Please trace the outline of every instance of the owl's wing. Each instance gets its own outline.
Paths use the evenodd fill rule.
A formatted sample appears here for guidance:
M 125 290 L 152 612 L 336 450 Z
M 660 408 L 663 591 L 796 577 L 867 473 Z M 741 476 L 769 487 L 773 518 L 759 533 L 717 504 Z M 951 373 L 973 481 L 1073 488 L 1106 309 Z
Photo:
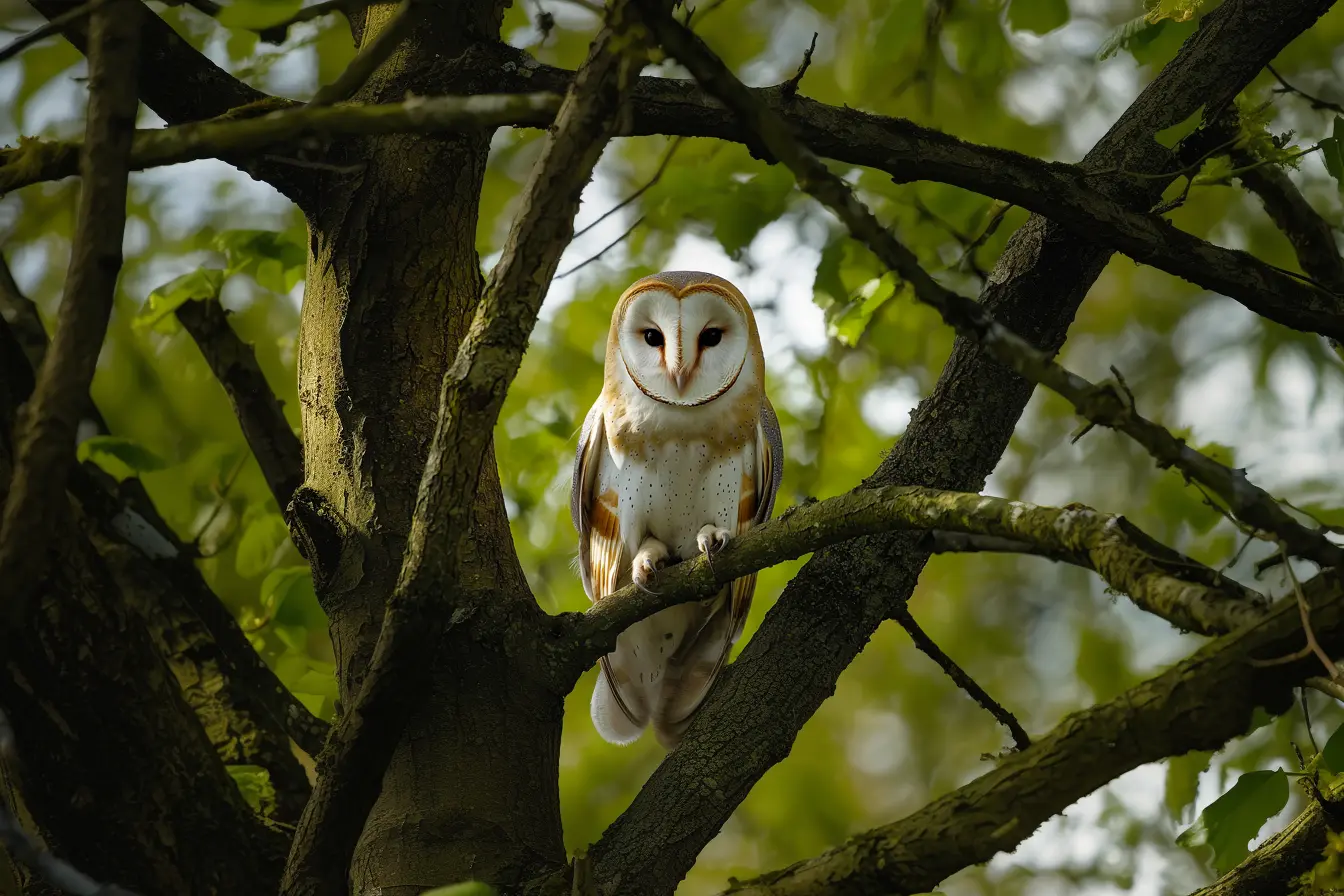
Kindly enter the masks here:
M 783 454 L 781 432 L 777 416 L 768 399 L 763 396 L 760 416 L 756 427 L 754 486 L 751 492 L 743 495 L 740 507 L 737 535 L 770 519 L 783 473 Z M 756 573 L 735 580 L 731 585 L 731 608 L 732 622 L 730 643 L 735 643 L 740 636 L 750 608 L 756 582 Z
M 600 398 L 586 415 L 580 432 L 573 470 L 571 488 L 571 517 L 579 538 L 579 567 L 584 590 L 591 600 L 596 600 L 589 538 L 592 521 L 592 508 L 599 467 L 599 461 L 605 440 L 603 420 L 603 403 Z

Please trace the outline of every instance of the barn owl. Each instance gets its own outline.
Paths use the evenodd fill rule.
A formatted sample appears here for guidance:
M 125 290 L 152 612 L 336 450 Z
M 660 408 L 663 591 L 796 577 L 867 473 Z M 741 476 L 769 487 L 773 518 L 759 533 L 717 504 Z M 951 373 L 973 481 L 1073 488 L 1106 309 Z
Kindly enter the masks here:
M 606 349 L 604 388 L 583 423 L 573 473 L 570 510 L 579 536 L 579 567 L 585 590 L 593 603 L 631 582 L 646 588 L 653 573 L 670 562 L 719 551 L 733 537 L 770 518 L 784 462 L 778 421 L 764 390 L 764 358 L 754 316 L 744 296 L 730 282 L 708 273 L 677 271 L 646 277 L 629 286 L 614 308 Z M 716 678 L 745 622 L 755 585 L 754 575 L 735 580 L 709 600 L 670 607 L 622 632 L 614 651 L 603 658 L 591 702 L 591 717 L 602 738 L 616 744 L 633 743 L 650 724 L 663 747 L 673 749 Z

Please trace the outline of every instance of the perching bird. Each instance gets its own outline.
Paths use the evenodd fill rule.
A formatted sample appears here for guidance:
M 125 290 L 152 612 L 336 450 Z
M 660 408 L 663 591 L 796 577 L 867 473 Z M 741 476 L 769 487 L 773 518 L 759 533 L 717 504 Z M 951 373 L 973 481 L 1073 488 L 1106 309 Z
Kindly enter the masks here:
M 784 462 L 778 420 L 764 390 L 764 358 L 754 316 L 744 296 L 730 282 L 708 273 L 679 271 L 649 276 L 634 283 L 616 303 L 608 337 L 603 391 L 583 423 L 573 474 L 570 511 L 579 534 L 579 565 L 586 593 L 594 603 L 632 581 L 645 588 L 654 572 L 668 563 L 720 550 L 731 538 L 770 518 Z M 741 634 L 755 587 L 755 574 L 734 581 L 712 599 L 670 607 L 622 632 L 614 652 L 602 658 L 590 708 L 593 722 L 605 740 L 619 744 L 632 743 L 650 723 L 664 748 L 675 747 Z

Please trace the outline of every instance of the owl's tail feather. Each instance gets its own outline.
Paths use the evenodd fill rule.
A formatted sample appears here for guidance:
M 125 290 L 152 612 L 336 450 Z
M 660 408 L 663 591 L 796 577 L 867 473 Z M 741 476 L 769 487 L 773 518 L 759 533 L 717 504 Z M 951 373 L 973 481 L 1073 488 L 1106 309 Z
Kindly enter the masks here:
M 607 742 L 623 746 L 634 742 L 639 738 L 647 724 L 647 719 L 639 720 L 633 717 L 615 692 L 609 674 L 608 663 L 603 659 L 591 700 L 590 711 L 593 722 L 598 732 Z
M 697 711 L 712 687 L 726 661 L 734 641 L 733 622 L 730 605 L 724 594 L 711 603 L 698 629 L 690 633 L 679 649 L 668 661 L 662 700 L 653 712 L 652 725 L 657 739 L 665 749 L 672 750 L 677 746 Z

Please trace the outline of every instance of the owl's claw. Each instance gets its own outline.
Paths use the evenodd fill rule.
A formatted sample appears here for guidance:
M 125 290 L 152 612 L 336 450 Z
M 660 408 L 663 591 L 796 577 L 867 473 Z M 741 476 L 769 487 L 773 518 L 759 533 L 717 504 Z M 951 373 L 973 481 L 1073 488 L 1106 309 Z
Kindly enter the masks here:
M 697 536 L 697 546 L 706 559 L 708 565 L 713 572 L 712 557 L 727 545 L 731 537 L 730 532 L 726 529 L 718 527 L 712 524 L 708 524 L 701 529 Z
M 666 566 L 668 562 L 669 554 L 667 547 L 661 542 L 652 538 L 646 538 L 634 559 L 632 571 L 632 580 L 636 587 L 649 594 L 657 594 L 647 587 L 648 582 L 656 572 Z

